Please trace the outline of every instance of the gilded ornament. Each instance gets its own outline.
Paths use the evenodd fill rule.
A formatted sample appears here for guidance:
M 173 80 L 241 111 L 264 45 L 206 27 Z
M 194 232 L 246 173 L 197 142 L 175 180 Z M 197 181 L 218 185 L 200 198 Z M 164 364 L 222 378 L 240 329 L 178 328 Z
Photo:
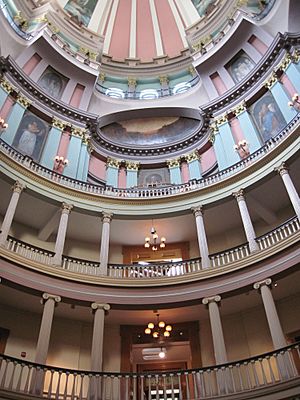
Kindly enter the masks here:
M 68 126 L 67 122 L 61 120 L 54 117 L 52 121 L 52 126 L 54 127 L 62 130 L 65 129 L 66 126 Z
M 18 94 L 17 99 L 17 103 L 18 103 L 25 108 L 29 107 L 31 105 L 31 101 L 27 98 L 24 96 L 20 94 Z
M 116 168 L 120 168 L 119 167 L 121 163 L 121 161 L 110 157 L 108 157 L 107 160 L 107 166 Z
M 268 89 L 270 89 L 278 80 L 278 78 L 275 72 L 273 71 L 270 77 L 265 83 L 265 87 Z
M 136 87 L 137 83 L 137 79 L 134 77 L 128 77 L 127 80 L 128 86 L 131 87 Z
M 140 163 L 138 162 L 131 161 L 127 161 L 125 162 L 126 168 L 127 170 L 136 171 L 138 171 Z
M 187 157 L 185 157 L 188 163 L 193 161 L 201 159 L 200 158 L 200 156 L 197 151 L 195 151 L 187 155 L 185 156 Z
M 8 94 L 14 91 L 15 89 L 6 79 L 2 79 L 0 82 L 1 87 L 5 90 Z
M 175 159 L 167 160 L 166 162 L 169 168 L 172 168 L 179 167 L 181 162 L 180 159 L 181 158 L 177 158 Z
M 241 114 L 242 113 L 247 110 L 246 102 L 244 100 L 242 103 L 237 106 L 234 110 L 232 110 L 235 115 L 237 116 Z
M 159 80 L 161 85 L 165 85 L 163 84 L 167 85 L 169 82 L 168 76 L 164 75 L 160 75 L 162 76 L 159 76 Z
M 101 72 L 99 75 L 99 79 L 97 79 L 101 82 L 104 82 L 106 77 L 106 76 L 105 72 Z

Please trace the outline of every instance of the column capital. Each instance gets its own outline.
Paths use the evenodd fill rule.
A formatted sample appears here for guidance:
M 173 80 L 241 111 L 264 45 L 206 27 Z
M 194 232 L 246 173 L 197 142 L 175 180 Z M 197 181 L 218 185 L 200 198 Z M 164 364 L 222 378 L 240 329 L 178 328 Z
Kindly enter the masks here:
M 113 213 L 106 212 L 102 212 L 102 222 L 105 223 L 110 223 L 113 217 Z
M 57 118 L 53 117 L 52 122 L 52 126 L 61 130 L 64 130 L 67 126 L 71 126 L 71 124 L 69 124 L 65 121 L 61 120 Z
M 162 75 L 160 76 L 159 77 L 160 83 L 161 85 L 166 84 L 166 86 L 169 82 L 168 76 L 166 75 Z
M 127 80 L 128 86 L 131 87 L 136 87 L 137 83 L 137 79 L 134 77 L 128 77 Z
M 107 157 L 107 167 L 110 166 L 108 167 L 113 167 L 118 169 L 121 163 L 121 160 L 119 160 L 109 157 Z
M 43 293 L 42 297 L 42 301 L 46 300 L 51 299 L 55 301 L 55 303 L 57 303 L 61 302 L 61 298 L 60 296 L 47 293 Z
M 216 126 L 219 127 L 219 126 L 224 124 L 228 122 L 228 116 L 229 115 L 225 114 L 219 117 L 215 120 Z
M 220 295 L 216 295 L 214 296 L 213 296 L 205 298 L 202 299 L 202 304 L 207 305 L 211 303 L 217 303 L 221 301 L 221 297 Z
M 138 171 L 140 164 L 140 162 L 131 161 L 127 161 L 125 162 L 126 168 L 127 170 L 136 171 Z
M 244 189 L 241 189 L 237 191 L 232 193 L 232 194 L 236 199 L 239 203 L 239 201 L 244 201 L 245 199 L 244 193 Z
M 97 303 L 95 302 L 91 304 L 91 308 L 96 311 L 97 310 L 99 309 L 105 311 L 109 311 L 111 307 L 109 304 L 105 303 Z
M 265 83 L 265 86 L 268 90 L 269 89 L 277 82 L 278 82 L 278 78 L 276 73 L 274 70 L 271 75 Z
M 288 170 L 289 170 L 285 163 L 283 161 L 279 166 L 274 168 L 275 172 L 276 172 L 282 176 L 286 174 L 288 174 Z
M 166 160 L 166 162 L 169 168 L 173 168 L 178 167 L 180 166 L 181 162 L 180 158 L 175 158 L 177 159 Z
M 16 181 L 12 187 L 13 188 L 11 188 L 14 193 L 20 193 L 27 187 L 19 181 Z
M 247 111 L 247 109 L 246 102 L 244 101 L 240 104 L 234 109 L 232 111 L 235 115 L 236 116 L 240 115 L 241 114 L 245 111 Z
M 27 98 L 19 93 L 17 96 L 17 103 L 18 103 L 25 108 L 27 108 L 31 105 L 31 101 Z
M 63 202 L 61 207 L 62 211 L 62 214 L 70 214 L 71 210 L 73 209 L 73 206 L 74 205 Z
M 200 206 L 192 207 L 191 209 L 193 213 L 196 216 L 194 217 L 203 216 L 204 212 L 203 207 L 202 205 L 198 205 Z
M 257 290 L 261 288 L 263 286 L 270 286 L 272 284 L 272 280 L 271 278 L 267 278 L 267 279 L 257 282 L 253 284 L 253 288 Z
M 0 82 L 0 86 L 9 94 L 17 89 L 11 85 L 6 79 L 1 79 Z
M 197 150 L 193 151 L 195 152 L 190 153 L 185 156 L 186 161 L 189 163 L 195 160 L 200 160 L 200 156 Z

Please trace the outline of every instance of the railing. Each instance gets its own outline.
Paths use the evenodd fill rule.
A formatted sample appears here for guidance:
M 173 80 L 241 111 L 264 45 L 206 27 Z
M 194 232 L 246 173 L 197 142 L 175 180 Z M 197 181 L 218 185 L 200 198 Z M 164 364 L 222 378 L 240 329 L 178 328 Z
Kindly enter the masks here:
M 177 195 L 197 190 L 217 183 L 238 173 L 260 159 L 267 154 L 279 144 L 290 133 L 292 128 L 297 128 L 300 124 L 300 114 L 299 112 L 290 123 L 273 138 L 266 142 L 265 145 L 244 159 L 235 164 L 230 167 L 212 175 L 201 179 L 195 179 L 185 184 L 173 185 L 162 187 L 120 189 L 108 186 L 103 186 L 92 184 L 67 177 L 44 167 L 35 162 L 29 157 L 21 154 L 16 150 L 0 139 L 0 150 L 12 159 L 35 173 L 58 184 L 86 193 L 117 198 L 143 199 L 156 198 L 161 198 L 167 196 Z
M 0 354 L 0 390 L 22 394 L 26 396 L 34 395 L 49 399 L 80 400 L 163 400 L 167 399 L 178 400 L 192 400 L 218 398 L 223 395 L 232 395 L 263 390 L 264 394 L 271 393 L 274 385 L 278 389 L 280 383 L 290 382 L 290 387 L 298 387 L 300 374 L 296 366 L 300 361 L 299 342 L 278 350 L 235 362 L 197 369 L 181 370 L 169 372 L 139 373 L 118 373 L 72 370 L 37 364 Z
M 201 258 L 198 258 L 171 263 L 163 263 L 143 265 L 137 264 L 108 264 L 107 276 L 116 279 L 143 279 L 181 276 L 199 272 L 205 270 L 219 268 L 227 265 L 231 265 L 245 259 L 251 255 L 247 242 L 239 246 L 216 253 L 210 255 L 211 264 L 209 268 L 203 269 L 201 263 Z M 262 252 L 279 243 L 284 241 L 300 231 L 300 223 L 297 217 L 293 217 L 271 231 L 257 238 L 256 240 L 259 246 L 259 250 Z M 30 260 L 41 263 L 45 265 L 52 265 L 52 261 L 54 253 L 29 244 L 9 236 L 5 246 L 8 250 Z M 91 261 L 67 256 L 63 256 L 61 269 L 80 274 L 97 276 L 101 275 L 101 270 L 99 262 Z

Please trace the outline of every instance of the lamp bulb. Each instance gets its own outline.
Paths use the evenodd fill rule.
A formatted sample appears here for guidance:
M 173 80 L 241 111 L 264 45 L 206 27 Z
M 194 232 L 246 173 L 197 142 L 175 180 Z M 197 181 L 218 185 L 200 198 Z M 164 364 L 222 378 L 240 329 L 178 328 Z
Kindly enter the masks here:
M 160 321 L 158 324 L 158 325 L 160 328 L 164 328 L 165 326 L 165 322 L 164 321 Z
M 148 322 L 148 327 L 149 329 L 153 329 L 154 327 L 154 323 L 150 322 L 149 324 Z
M 160 359 L 161 358 L 165 358 L 165 353 L 162 349 L 159 354 Z

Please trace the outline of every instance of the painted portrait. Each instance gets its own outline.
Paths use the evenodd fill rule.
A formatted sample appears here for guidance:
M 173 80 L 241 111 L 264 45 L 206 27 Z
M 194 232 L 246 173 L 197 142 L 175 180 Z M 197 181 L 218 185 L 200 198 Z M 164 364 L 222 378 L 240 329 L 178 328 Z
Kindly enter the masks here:
M 15 136 L 12 146 L 16 149 L 21 153 L 30 157 L 35 161 L 39 161 L 49 129 L 49 126 L 42 120 L 30 112 L 28 110 L 24 115 Z
M 243 80 L 251 71 L 255 66 L 254 62 L 245 52 L 241 51 L 228 63 L 226 67 L 229 73 L 233 79 L 235 83 L 237 83 Z
M 98 0 L 69 0 L 63 9 L 71 16 L 71 20 L 78 24 L 78 25 L 82 25 L 86 27 L 88 27 L 90 21 L 93 13 L 97 4 Z
M 157 146 L 177 141 L 192 134 L 197 130 L 198 130 L 202 122 L 193 118 L 179 117 L 149 117 L 145 118 L 142 118 L 116 122 L 105 126 L 101 128 L 101 135 L 111 142 L 131 146 Z
M 213 11 L 215 7 L 215 3 L 217 3 L 217 0 L 192 0 L 193 3 L 200 17 L 203 17 L 208 15 Z
M 148 187 L 153 187 L 161 185 L 170 183 L 170 176 L 167 168 L 161 168 L 157 169 L 150 169 L 152 170 L 141 169 L 139 172 L 138 180 L 138 184 L 139 186 Z
M 40 78 L 37 83 L 46 93 L 53 97 L 58 99 L 61 97 L 66 85 L 68 81 L 68 78 L 67 78 L 55 70 L 51 67 L 48 67 L 44 72 Z
M 249 111 L 258 130 L 264 142 L 267 141 L 276 135 L 286 124 L 283 116 L 274 98 L 271 93 L 267 92 L 257 101 L 250 107 Z

